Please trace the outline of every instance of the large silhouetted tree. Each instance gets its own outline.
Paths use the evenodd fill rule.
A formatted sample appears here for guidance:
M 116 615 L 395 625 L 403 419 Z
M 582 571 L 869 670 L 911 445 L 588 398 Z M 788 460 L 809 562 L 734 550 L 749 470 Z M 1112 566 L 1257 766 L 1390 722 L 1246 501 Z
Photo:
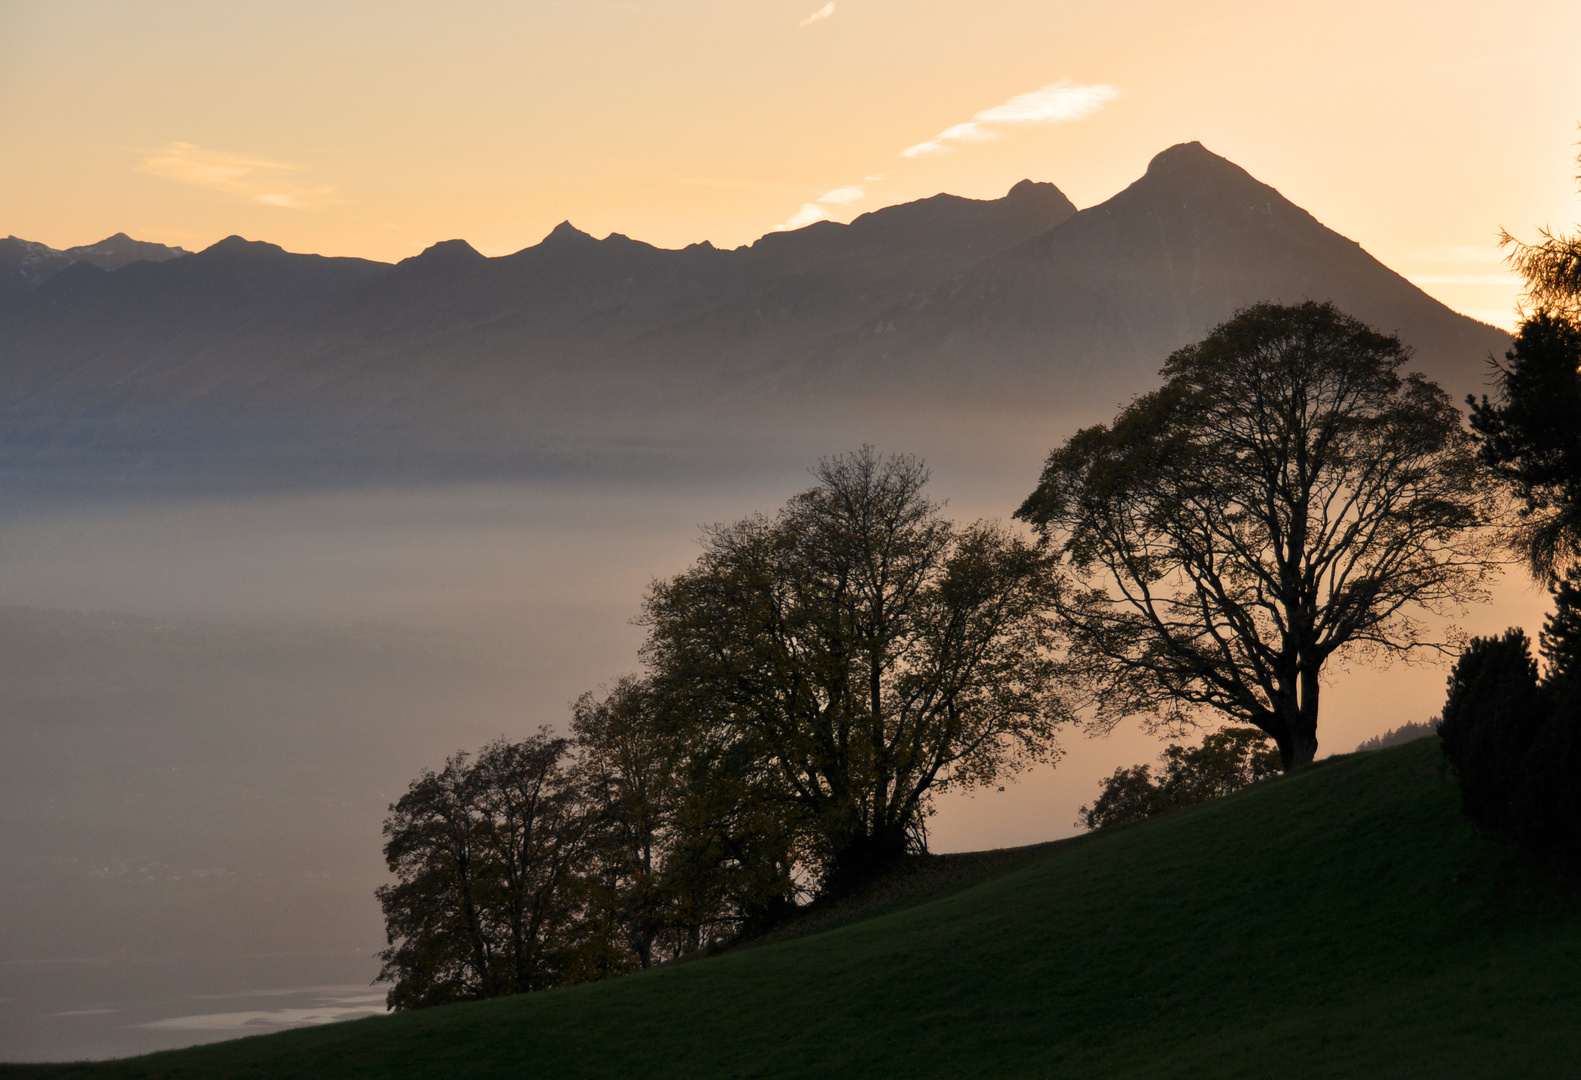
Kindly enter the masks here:
M 1484 528 L 1500 506 L 1453 404 L 1437 386 L 1418 375 L 1399 374 L 1410 353 L 1396 338 L 1376 332 L 1325 303 L 1253 306 L 1169 358 L 1162 389 L 1138 398 L 1109 425 L 1083 429 L 1050 455 L 1039 485 L 1018 511 L 1062 553 L 1067 579 L 1057 609 L 1069 638 L 1067 670 L 1088 686 L 1100 724 L 1137 714 L 1183 723 L 1203 708 L 1261 729 L 1276 740 L 1286 770 L 1310 763 L 1316 754 L 1320 677 L 1326 662 L 1343 651 L 1397 653 L 1436 644 L 1421 618 L 1481 597 L 1495 558 Z
M 1481 438 L 1480 458 L 1510 484 L 1525 504 L 1514 544 L 1535 577 L 1552 585 L 1581 561 L 1581 395 L 1581 236 L 1556 234 L 1544 228 L 1539 243 L 1525 245 L 1504 231 L 1500 245 L 1511 248 L 1508 261 L 1524 280 L 1524 301 L 1529 306 L 1504 365 L 1494 364 L 1494 400 L 1469 398 L 1473 428 Z
M 1062 712 L 1051 691 L 1050 564 L 1035 547 L 990 524 L 955 527 L 921 491 L 928 473 L 911 457 L 882 457 L 866 449 L 821 463 L 817 486 L 796 497 L 773 519 L 755 517 L 706 531 L 703 555 L 689 571 L 652 588 L 645 607 L 650 634 L 644 655 L 666 697 L 759 784 L 804 837 L 825 889 L 839 891 L 923 843 L 923 827 L 934 792 L 985 783 L 1054 754 L 1053 729 Z

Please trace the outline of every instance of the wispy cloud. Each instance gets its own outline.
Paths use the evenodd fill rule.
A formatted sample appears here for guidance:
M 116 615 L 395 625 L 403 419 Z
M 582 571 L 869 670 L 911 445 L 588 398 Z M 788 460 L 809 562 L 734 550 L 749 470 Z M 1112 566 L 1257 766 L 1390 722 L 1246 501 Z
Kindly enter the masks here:
M 865 196 L 864 188 L 860 186 L 845 186 L 830 191 L 819 197 L 816 202 L 824 204 L 831 204 L 835 205 L 848 203 L 860 200 Z
M 174 142 L 162 153 L 145 158 L 135 171 L 235 195 L 260 204 L 293 209 L 314 208 L 332 200 L 334 186 L 307 187 L 290 182 L 283 174 L 301 172 L 301 166 L 201 149 L 190 143 Z
M 786 231 L 800 228 L 828 218 L 828 212 L 816 203 L 804 203 L 800 209 L 783 223 L 776 227 L 775 231 Z
M 1004 128 L 1071 122 L 1091 115 L 1119 96 L 1120 90 L 1108 84 L 1073 85 L 1066 79 L 1032 91 L 1018 95 L 1001 104 L 979 112 L 969 121 L 953 125 L 929 140 L 909 147 L 901 152 L 902 157 L 913 158 L 952 152 L 959 143 L 986 141 L 1000 137 Z
M 785 231 L 802 227 L 830 217 L 826 207 L 842 205 L 858 201 L 866 197 L 865 188 L 857 185 L 850 185 L 834 189 L 803 205 L 797 212 L 777 227 L 775 231 Z
M 836 4 L 835 0 L 829 2 L 803 20 L 799 25 L 805 27 L 827 19 L 833 15 L 836 9 Z

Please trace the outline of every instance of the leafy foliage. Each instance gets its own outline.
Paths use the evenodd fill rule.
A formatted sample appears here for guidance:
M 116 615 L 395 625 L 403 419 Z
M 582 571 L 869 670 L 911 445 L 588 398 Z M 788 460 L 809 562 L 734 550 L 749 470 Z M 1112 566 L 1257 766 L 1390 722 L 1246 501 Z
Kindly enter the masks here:
M 990 523 L 957 528 L 921 492 L 928 472 L 909 456 L 882 458 L 866 446 L 859 452 L 823 461 L 815 472 L 820 485 L 796 497 L 773 519 L 754 517 L 706 532 L 703 555 L 689 571 L 652 587 L 645 609 L 650 632 L 644 655 L 671 710 L 693 727 L 689 737 L 717 748 L 758 793 L 755 805 L 776 804 L 803 842 L 809 869 L 825 889 L 842 890 L 909 850 L 923 849 L 931 796 L 941 790 L 987 784 L 1030 763 L 1054 758 L 1054 728 L 1065 713 L 1052 692 L 1051 568 L 1042 552 Z
M 1070 578 L 1056 608 L 1069 640 L 1067 672 L 1088 689 L 1099 725 L 1142 714 L 1171 729 L 1188 726 L 1203 709 L 1258 728 L 1276 740 L 1285 769 L 1306 765 L 1316 756 L 1320 672 L 1334 655 L 1446 647 L 1427 635 L 1422 613 L 1444 613 L 1481 596 L 1496 559 L 1484 526 L 1499 516 L 1497 492 L 1478 466 L 1460 415 L 1443 391 L 1420 375 L 1399 375 L 1410 354 L 1397 338 L 1376 332 L 1325 303 L 1253 306 L 1168 359 L 1162 389 L 1137 399 L 1109 425 L 1083 429 L 1050 455 L 1038 487 L 1017 512 L 1056 544 Z
M 1581 557 L 1581 322 L 1541 309 L 1521 323 L 1505 364 L 1494 368 L 1497 390 L 1494 400 L 1469 398 L 1472 429 L 1480 436 L 1479 459 L 1508 484 L 1525 503 L 1513 544 L 1538 579 L 1553 581 L 1568 564 Z
M 385 858 L 397 881 L 376 891 L 386 919 L 388 943 L 378 980 L 394 983 L 387 997 L 391 1008 L 406 1009 L 528 991 L 602 976 L 620 965 L 588 930 L 586 890 L 581 876 L 590 855 L 573 779 L 564 764 L 570 744 L 544 731 L 520 743 L 494 742 L 471 761 L 465 753 L 451 757 L 441 772 L 425 771 L 393 807 L 385 825 Z
M 1175 809 L 1216 799 L 1280 772 L 1279 753 L 1259 728 L 1228 727 L 1206 735 L 1200 747 L 1168 746 L 1163 755 L 1163 773 L 1155 779 L 1148 764 L 1119 769 L 1102 784 L 1101 792 L 1092 807 L 1082 806 L 1078 813 L 1078 823 L 1091 830 L 1141 820 Z
M 766 922 L 790 905 L 799 889 L 791 876 L 794 862 L 791 837 L 738 762 L 698 738 L 694 730 L 666 715 L 650 681 L 628 676 L 617 681 L 602 700 L 585 693 L 573 706 L 573 729 L 593 854 L 597 904 L 634 966 L 641 967 L 707 949 Z

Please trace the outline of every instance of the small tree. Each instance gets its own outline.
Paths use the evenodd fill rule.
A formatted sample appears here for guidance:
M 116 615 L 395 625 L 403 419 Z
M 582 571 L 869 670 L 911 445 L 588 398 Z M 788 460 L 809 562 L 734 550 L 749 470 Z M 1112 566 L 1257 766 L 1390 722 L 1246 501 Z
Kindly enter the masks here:
M 388 945 L 378 980 L 393 983 L 387 1002 L 396 1010 L 523 992 L 600 977 L 620 965 L 584 915 L 585 820 L 565 760 L 570 744 L 545 730 L 521 743 L 495 741 L 470 762 L 465 753 L 451 757 L 441 772 L 425 771 L 392 807 L 384 828 L 386 861 L 398 882 L 376 890 L 385 917 Z
M 1053 728 L 1063 714 L 1051 691 L 1050 565 L 1037 549 L 990 524 L 954 527 L 921 492 L 928 473 L 910 457 L 883 458 L 867 449 L 820 463 L 818 486 L 796 497 L 772 520 L 756 517 L 706 532 L 703 555 L 692 569 L 652 588 L 645 607 L 650 634 L 644 655 L 669 701 L 775 799 L 807 842 L 825 889 L 841 890 L 924 843 L 924 823 L 933 794 L 946 788 L 979 785 L 1054 755 Z
M 1337 654 L 1441 648 L 1420 619 L 1482 598 L 1496 559 L 1486 526 L 1498 513 L 1497 495 L 1480 470 L 1459 413 L 1441 389 L 1421 376 L 1397 374 L 1410 355 L 1398 339 L 1372 330 L 1326 303 L 1253 306 L 1167 360 L 1162 389 L 1134 400 L 1111 425 L 1084 429 L 1051 454 L 1037 488 L 1019 510 L 1063 554 L 1068 580 L 1057 609 L 1069 638 L 1068 669 L 1091 689 L 1097 723 L 1105 726 L 1139 713 L 1167 725 L 1188 725 L 1203 708 L 1254 726 L 1274 738 L 1287 771 L 1313 761 L 1317 748 L 1320 678 L 1325 664 Z

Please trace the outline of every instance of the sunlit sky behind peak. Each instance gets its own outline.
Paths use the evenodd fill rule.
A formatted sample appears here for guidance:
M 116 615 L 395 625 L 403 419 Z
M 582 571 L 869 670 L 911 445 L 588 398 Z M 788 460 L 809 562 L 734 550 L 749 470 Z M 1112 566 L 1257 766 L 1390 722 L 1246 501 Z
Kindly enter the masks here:
M 196 249 L 234 232 L 305 251 L 397 259 L 456 236 L 493 255 L 530 245 L 565 218 L 598 236 L 615 231 L 668 247 L 706 239 L 725 247 L 824 217 L 838 220 L 940 191 L 995 198 L 1024 176 L 1056 183 L 1081 207 L 1104 200 L 1137 177 L 1160 148 L 1193 138 L 1238 163 L 1456 308 L 1505 324 L 1516 292 L 1493 247 L 1499 225 L 1523 234 L 1581 216 L 1573 175 L 1581 85 L 1574 75 L 1581 7 L 1570 0 L 1521 3 L 1342 0 L 1327 5 L 1127 0 L 1097 6 L 1011 0 L 817 0 L 441 3 L 0 0 L 0 231 L 66 248 L 119 232 Z

